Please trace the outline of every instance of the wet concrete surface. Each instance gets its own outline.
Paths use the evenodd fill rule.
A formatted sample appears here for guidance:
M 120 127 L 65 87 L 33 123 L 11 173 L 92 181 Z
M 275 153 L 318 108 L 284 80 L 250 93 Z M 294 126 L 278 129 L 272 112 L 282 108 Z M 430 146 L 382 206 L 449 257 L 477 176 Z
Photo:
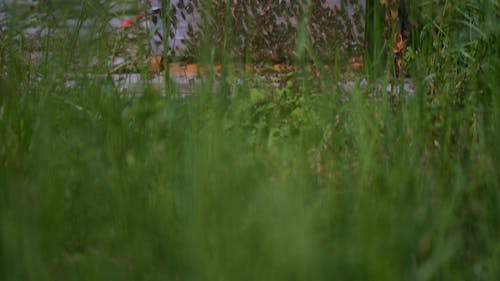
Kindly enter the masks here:
M 375 96 L 379 93 L 385 92 L 389 95 L 394 96 L 402 96 L 407 99 L 413 96 L 415 91 L 415 84 L 411 78 L 406 78 L 401 81 L 385 82 L 381 81 L 369 82 L 365 79 L 355 81 L 351 80 L 338 82 L 336 84 L 337 88 L 332 90 L 332 93 L 342 93 L 348 99 L 353 92 L 359 90 L 368 91 L 368 96 Z M 141 92 L 146 83 L 163 92 L 165 84 L 164 75 L 160 73 L 146 78 L 137 73 L 129 74 L 112 74 L 111 76 L 115 85 L 122 91 L 126 92 L 131 91 Z M 195 73 L 171 73 L 170 78 L 175 88 L 176 92 L 179 97 L 184 97 L 196 94 L 202 82 L 200 76 Z M 280 87 L 279 83 L 271 81 L 273 79 L 267 79 L 267 85 L 276 88 Z M 237 80 L 229 83 L 241 84 L 243 78 L 236 78 Z M 217 88 L 221 81 L 217 79 L 213 81 L 213 85 Z
M 133 91 L 140 94 L 146 84 L 147 84 L 159 90 L 164 93 L 165 82 L 163 74 L 156 74 L 150 77 L 145 78 L 145 77 L 138 73 L 131 73 L 129 74 L 112 74 L 111 77 L 115 85 L 120 91 L 125 92 Z M 175 91 L 178 96 L 183 97 L 189 96 L 196 93 L 196 89 L 200 86 L 201 81 L 196 74 L 170 74 L 170 78 L 175 88 Z

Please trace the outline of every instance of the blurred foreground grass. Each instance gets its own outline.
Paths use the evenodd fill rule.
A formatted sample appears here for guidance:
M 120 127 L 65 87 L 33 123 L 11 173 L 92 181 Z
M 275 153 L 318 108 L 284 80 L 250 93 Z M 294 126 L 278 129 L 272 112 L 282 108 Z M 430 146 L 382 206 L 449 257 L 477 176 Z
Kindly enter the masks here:
M 106 58 L 109 37 L 99 34 L 83 38 L 54 33 L 36 42 L 45 47 L 42 60 L 35 64 L 26 57 L 30 45 L 22 45 L 14 30 L 2 31 L 0 93 L 0 280 L 423 280 L 498 280 L 500 273 L 500 178 L 498 174 L 500 146 L 498 79 L 500 75 L 498 1 L 461 2 L 445 0 L 445 12 L 437 15 L 429 4 L 421 4 L 421 25 L 408 59 L 408 67 L 417 88 L 413 96 L 389 96 L 383 87 L 354 87 L 347 93 L 337 86 L 337 80 L 325 74 L 320 80 L 303 72 L 288 81 L 284 88 L 276 89 L 263 79 L 258 82 L 221 83 L 218 87 L 203 83 L 194 96 L 182 99 L 168 98 L 146 83 L 141 97 L 119 91 L 107 79 L 77 74 L 74 87 L 63 86 L 68 73 L 108 70 L 105 62 L 96 65 L 91 58 Z M 226 71 L 227 81 L 233 81 L 235 73 Z

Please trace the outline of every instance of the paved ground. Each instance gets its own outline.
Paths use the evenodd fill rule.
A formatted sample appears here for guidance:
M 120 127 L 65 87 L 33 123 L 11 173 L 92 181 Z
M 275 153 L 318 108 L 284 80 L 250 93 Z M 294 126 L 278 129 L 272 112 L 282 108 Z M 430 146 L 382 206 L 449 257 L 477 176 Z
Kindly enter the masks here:
M 152 77 L 145 79 L 141 74 L 135 73 L 129 74 L 115 74 L 111 75 L 112 78 L 116 86 L 118 86 L 121 91 L 142 93 L 144 83 L 150 83 L 154 87 L 160 90 L 164 88 L 164 76 L 161 74 L 157 74 Z M 171 79 L 175 86 L 176 92 L 181 96 L 188 96 L 194 94 L 196 91 L 196 87 L 199 86 L 200 82 L 196 74 L 182 74 L 176 73 L 170 75 Z
M 385 90 L 390 95 L 403 95 L 407 98 L 413 95 L 415 90 L 413 79 L 407 78 L 400 83 L 386 83 L 382 81 L 370 84 L 365 78 L 357 81 L 351 80 L 342 81 L 337 83 L 337 89 L 347 96 L 355 89 L 359 87 L 373 90 L 375 92 L 379 92 Z M 196 67 L 192 65 L 188 65 L 181 67 L 177 65 L 172 65 L 171 70 L 170 77 L 175 86 L 177 93 L 181 96 L 188 96 L 196 93 L 197 89 L 201 83 Z M 115 84 L 122 91 L 131 91 L 142 92 L 144 83 L 148 83 L 158 89 L 164 89 L 164 77 L 163 73 L 157 73 L 150 77 L 146 78 L 137 73 L 131 73 L 129 74 L 113 74 L 112 78 Z M 270 77 L 267 82 L 273 87 L 279 87 L 279 83 L 273 81 Z M 220 81 L 216 80 L 213 84 L 217 87 Z M 241 79 L 237 79 L 240 80 L 233 83 L 241 83 Z

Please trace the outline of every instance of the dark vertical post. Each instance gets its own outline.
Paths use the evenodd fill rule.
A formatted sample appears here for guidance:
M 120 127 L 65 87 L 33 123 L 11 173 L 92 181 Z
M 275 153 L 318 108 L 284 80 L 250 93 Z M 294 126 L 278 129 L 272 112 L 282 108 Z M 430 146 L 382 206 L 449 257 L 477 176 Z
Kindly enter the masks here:
M 411 32 L 411 25 L 409 19 L 408 10 L 406 5 L 405 0 L 400 0 L 399 3 L 398 11 L 399 17 L 399 22 L 402 35 L 404 41 L 408 40 Z
M 385 66 L 386 58 L 386 49 L 384 41 L 384 17 L 385 15 L 380 0 L 366 0 L 365 23 L 365 47 L 364 64 L 365 72 L 371 77 L 375 77 L 382 74 Z

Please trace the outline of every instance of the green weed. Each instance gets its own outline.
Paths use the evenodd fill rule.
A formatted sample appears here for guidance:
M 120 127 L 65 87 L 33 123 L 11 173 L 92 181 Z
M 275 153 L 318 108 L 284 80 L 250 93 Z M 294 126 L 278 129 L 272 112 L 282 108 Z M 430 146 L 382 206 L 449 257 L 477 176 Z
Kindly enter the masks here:
M 267 79 L 247 72 L 225 71 L 221 78 L 230 82 L 213 85 L 213 73 L 207 73 L 193 96 L 177 98 L 173 88 L 167 98 L 153 86 L 145 82 L 140 96 L 119 90 L 106 75 L 110 70 L 106 60 L 118 37 L 100 31 L 78 35 L 86 19 L 94 20 L 89 30 L 101 30 L 107 24 L 104 9 L 83 0 L 75 30 L 52 31 L 32 42 L 18 38 L 19 30 L 1 31 L 0 59 L 0 279 L 4 280 L 460 280 L 498 280 L 500 253 L 500 179 L 499 175 L 500 101 L 497 92 L 500 75 L 498 1 L 426 1 L 412 4 L 414 32 L 405 64 L 415 84 L 414 94 L 389 95 L 383 85 L 355 83 L 346 88 L 337 73 L 324 72 L 317 77 L 307 72 L 308 62 L 322 63 L 311 50 L 302 29 L 297 72 L 282 79 L 278 87 Z M 70 16 L 60 9 L 46 14 L 61 19 Z M 210 49 L 204 49 L 199 61 L 211 63 Z M 28 55 L 34 49 L 41 49 L 41 58 L 33 62 Z M 392 77 L 381 77 L 379 84 L 395 83 Z M 75 82 L 70 88 L 64 84 L 69 78 Z

